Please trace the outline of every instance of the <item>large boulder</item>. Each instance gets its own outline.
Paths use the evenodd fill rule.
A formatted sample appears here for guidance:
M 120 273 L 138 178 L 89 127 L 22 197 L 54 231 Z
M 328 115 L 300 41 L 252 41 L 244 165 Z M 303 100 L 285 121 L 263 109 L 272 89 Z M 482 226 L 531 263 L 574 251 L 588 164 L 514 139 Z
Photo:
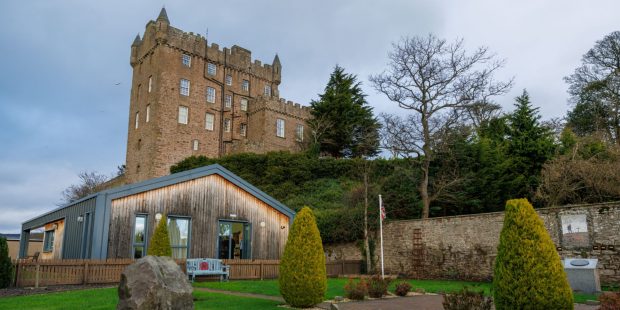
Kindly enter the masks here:
M 121 281 L 118 289 L 119 301 L 116 309 L 194 309 L 193 304 L 192 287 L 187 277 L 176 263 L 168 257 L 147 256 L 138 260 L 124 270 L 121 276 Z

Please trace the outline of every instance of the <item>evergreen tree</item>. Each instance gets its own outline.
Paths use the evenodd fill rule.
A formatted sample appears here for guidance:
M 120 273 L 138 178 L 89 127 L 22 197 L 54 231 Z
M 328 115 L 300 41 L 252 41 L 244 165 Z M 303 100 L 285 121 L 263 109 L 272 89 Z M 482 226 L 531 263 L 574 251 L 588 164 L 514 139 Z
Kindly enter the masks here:
M 13 265 L 9 256 L 8 251 L 8 245 L 5 237 L 0 237 L 0 288 L 5 288 L 9 287 L 13 278 Z
M 163 215 L 155 229 L 150 241 L 150 245 L 148 254 L 155 256 L 165 256 L 172 257 L 172 252 L 167 225 L 166 217 L 167 216 Z
M 312 210 L 308 207 L 304 207 L 300 212 L 296 214 L 293 224 L 291 228 L 281 261 L 280 266 L 279 286 L 281 294 L 287 303 L 294 307 L 298 307 L 305 308 L 313 306 L 323 301 L 327 286 L 325 259 L 321 238 L 315 220 Z
M 345 73 L 342 67 L 336 66 L 323 93 L 318 101 L 311 101 L 313 119 L 322 120 L 317 126 L 326 126 L 326 128 L 312 128 L 313 131 L 322 131 L 319 142 L 319 150 L 334 157 L 359 157 L 376 155 L 378 153 L 379 141 L 378 129 L 380 125 L 378 121 L 373 115 L 372 109 L 367 103 L 360 84 L 355 75 Z
M 527 91 L 524 90 L 522 95 L 516 98 L 515 111 L 509 115 L 508 120 L 507 156 L 509 160 L 506 173 L 512 180 L 507 183 L 507 192 L 513 197 L 527 197 L 532 198 L 540 181 L 540 173 L 545 162 L 553 156 L 555 147 L 553 140 L 551 131 L 539 123 L 540 117 L 538 113 L 538 108 L 534 108 L 531 103 Z
M 495 263 L 493 284 L 495 305 L 497 310 L 510 309 L 573 309 L 573 295 L 554 244 L 546 230 L 544 224 L 527 199 L 514 199 L 507 201 L 504 222 L 500 237 L 500 242 Z

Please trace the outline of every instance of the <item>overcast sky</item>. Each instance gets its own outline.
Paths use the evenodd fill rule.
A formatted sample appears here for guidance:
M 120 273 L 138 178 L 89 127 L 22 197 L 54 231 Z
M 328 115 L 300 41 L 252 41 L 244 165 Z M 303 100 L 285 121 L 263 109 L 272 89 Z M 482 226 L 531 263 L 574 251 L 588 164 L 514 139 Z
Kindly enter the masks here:
M 523 0 L 395 1 L 170 1 L 166 3 L 154 1 L 60 1 L 40 0 L 19 1 L 3 0 L 0 6 L 0 233 L 19 232 L 21 222 L 55 208 L 63 189 L 78 182 L 77 174 L 85 170 L 111 174 L 125 161 L 131 70 L 129 63 L 130 46 L 137 32 L 143 35 L 145 23 L 156 18 L 164 3 L 172 25 L 183 30 L 205 34 L 208 27 L 208 40 L 228 47 L 236 44 L 252 51 L 252 58 L 271 63 L 275 53 L 279 54 L 283 67 L 280 95 L 286 99 L 305 104 L 322 92 L 329 75 L 336 63 L 358 76 L 376 113 L 401 111 L 369 87 L 368 76 L 383 71 L 391 43 L 404 36 L 425 35 L 429 33 L 451 40 L 463 37 L 470 50 L 483 44 L 508 61 L 498 78 L 515 77 L 515 85 L 511 93 L 496 100 L 507 111 L 512 109 L 513 98 L 526 88 L 545 119 L 564 116 L 568 108 L 566 86 L 562 78 L 572 72 L 585 52 L 608 33 L 620 29 L 620 1 Z

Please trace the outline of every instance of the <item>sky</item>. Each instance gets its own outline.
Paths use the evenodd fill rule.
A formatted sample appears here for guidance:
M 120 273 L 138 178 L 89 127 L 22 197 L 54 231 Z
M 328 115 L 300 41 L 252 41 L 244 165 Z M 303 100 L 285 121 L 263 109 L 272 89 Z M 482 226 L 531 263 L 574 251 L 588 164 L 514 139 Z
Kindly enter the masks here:
M 280 93 L 283 98 L 307 105 L 321 93 L 335 64 L 358 76 L 375 112 L 406 113 L 374 90 L 368 80 L 369 75 L 383 72 L 392 43 L 406 36 L 425 36 L 430 33 L 450 41 L 463 38 L 469 51 L 484 45 L 506 61 L 505 67 L 495 76 L 499 79 L 514 78 L 514 86 L 510 93 L 495 100 L 507 111 L 511 110 L 515 97 L 527 88 L 534 106 L 539 106 L 543 119 L 563 117 L 569 109 L 567 87 L 563 79 L 577 67 L 583 54 L 607 34 L 620 29 L 620 1 L 525 0 L 381 1 L 352 0 L 330 1 L 270 1 L 258 0 L 238 1 L 157 1 L 135 0 L 130 1 L 40 0 L 18 1 L 0 1 L 0 233 L 17 233 L 22 222 L 57 207 L 64 189 L 79 182 L 77 174 L 83 171 L 96 171 L 110 176 L 125 159 L 131 73 L 129 62 L 130 46 L 137 33 L 143 34 L 146 23 L 156 17 L 164 4 L 172 26 L 190 32 L 208 34 L 208 40 L 223 47 L 239 45 L 252 51 L 252 58 L 269 64 L 277 52 L 283 65 Z

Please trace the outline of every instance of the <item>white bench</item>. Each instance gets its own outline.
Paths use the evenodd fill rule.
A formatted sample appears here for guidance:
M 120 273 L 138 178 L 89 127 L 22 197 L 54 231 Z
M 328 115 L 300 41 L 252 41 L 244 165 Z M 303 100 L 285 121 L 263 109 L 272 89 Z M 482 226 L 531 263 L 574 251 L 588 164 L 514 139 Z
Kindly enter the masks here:
M 194 282 L 196 276 L 207 275 L 220 275 L 220 281 L 224 280 L 228 281 L 230 266 L 224 265 L 220 259 L 198 258 L 194 259 L 186 259 L 186 265 L 187 275 L 191 277 L 192 282 Z

